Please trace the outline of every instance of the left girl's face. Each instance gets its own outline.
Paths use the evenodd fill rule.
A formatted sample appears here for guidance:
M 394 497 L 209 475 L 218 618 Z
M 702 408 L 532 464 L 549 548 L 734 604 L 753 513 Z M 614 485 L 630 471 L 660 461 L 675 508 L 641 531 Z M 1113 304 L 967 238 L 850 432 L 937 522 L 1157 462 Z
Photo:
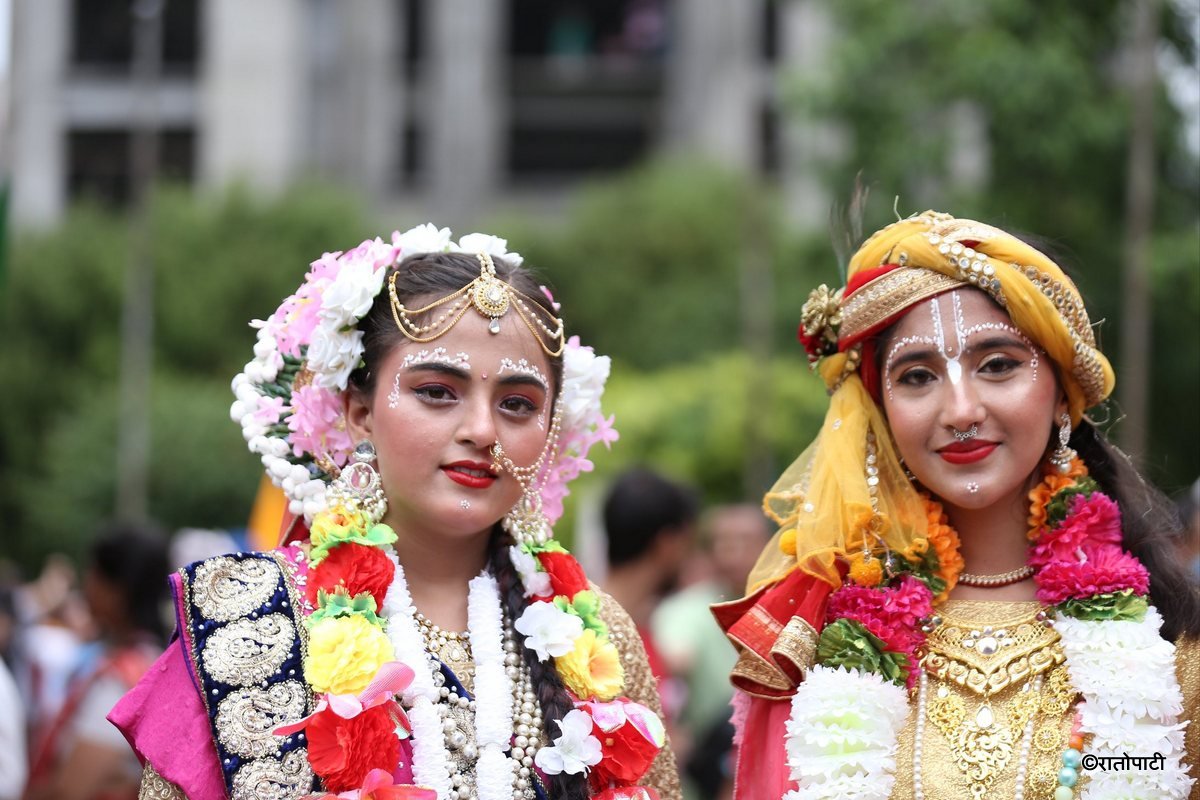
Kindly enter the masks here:
M 883 404 L 899 453 L 914 476 L 950 508 L 984 509 L 998 503 L 1019 503 L 1045 454 L 1054 422 L 1066 407 L 1052 368 L 1044 353 L 1013 325 L 1006 313 L 981 291 L 964 288 L 915 305 L 898 323 L 890 338 L 883 344 L 881 369 Z
M 521 487 L 512 475 L 494 470 L 491 448 L 499 440 L 507 457 L 518 467 L 533 464 L 546 445 L 554 391 L 550 360 L 515 313 L 501 319 L 501 332 L 490 333 L 487 320 L 470 310 L 450 331 L 430 343 L 405 342 L 391 350 L 380 364 L 373 398 L 347 397 L 347 425 L 354 440 L 371 439 L 378 453 L 377 467 L 389 505 L 384 520 L 403 536 L 405 531 L 422 530 L 440 535 L 469 535 L 488 529 L 508 512 L 520 497 Z

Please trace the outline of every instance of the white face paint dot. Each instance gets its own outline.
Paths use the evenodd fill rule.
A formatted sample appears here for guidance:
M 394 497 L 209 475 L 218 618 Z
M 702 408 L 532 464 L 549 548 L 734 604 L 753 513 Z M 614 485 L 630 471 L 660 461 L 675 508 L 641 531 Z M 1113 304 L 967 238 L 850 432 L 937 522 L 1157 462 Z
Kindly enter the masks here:
M 466 499 L 460 500 L 460 507 L 464 510 L 469 510 L 471 506 L 470 502 Z
M 972 494 L 978 493 L 980 488 L 977 482 L 972 481 L 966 485 L 967 491 Z

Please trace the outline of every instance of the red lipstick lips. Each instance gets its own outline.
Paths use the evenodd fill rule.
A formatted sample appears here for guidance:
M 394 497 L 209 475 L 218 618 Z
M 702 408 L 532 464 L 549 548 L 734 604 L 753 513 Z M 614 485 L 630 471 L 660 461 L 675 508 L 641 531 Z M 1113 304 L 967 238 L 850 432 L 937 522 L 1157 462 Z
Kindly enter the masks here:
M 491 464 L 482 462 L 460 461 L 442 467 L 443 472 L 452 480 L 466 487 L 478 489 L 485 489 L 491 486 L 498 477 L 493 471 Z
M 949 463 L 957 465 L 971 464 L 982 460 L 992 453 L 997 447 L 998 443 L 984 440 L 975 439 L 964 442 L 956 442 L 937 450 L 940 456 Z

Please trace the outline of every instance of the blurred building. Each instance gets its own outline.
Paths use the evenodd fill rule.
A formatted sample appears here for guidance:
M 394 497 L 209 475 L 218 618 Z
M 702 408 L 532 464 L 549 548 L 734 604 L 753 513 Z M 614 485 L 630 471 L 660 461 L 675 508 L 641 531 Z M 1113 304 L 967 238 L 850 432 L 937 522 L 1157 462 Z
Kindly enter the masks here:
M 798 218 L 824 219 L 825 200 L 803 166 L 828 154 L 837 137 L 779 112 L 787 82 L 818 66 L 830 31 L 817 0 L 332 0 L 167 0 L 162 69 L 154 92 L 140 92 L 131 77 L 133 27 L 130 7 L 155 0 L 14 0 L 11 96 L 7 150 L 13 182 L 12 215 L 17 225 L 53 224 L 73 198 L 90 194 L 119 204 L 130 194 L 130 133 L 147 114 L 159 120 L 161 173 L 205 188 L 239 180 L 263 192 L 280 192 L 302 178 L 315 177 L 347 183 L 384 210 L 422 209 L 420 215 L 460 223 L 507 203 L 555 208 L 584 179 L 668 151 L 699 153 L 736 168 L 780 175 Z

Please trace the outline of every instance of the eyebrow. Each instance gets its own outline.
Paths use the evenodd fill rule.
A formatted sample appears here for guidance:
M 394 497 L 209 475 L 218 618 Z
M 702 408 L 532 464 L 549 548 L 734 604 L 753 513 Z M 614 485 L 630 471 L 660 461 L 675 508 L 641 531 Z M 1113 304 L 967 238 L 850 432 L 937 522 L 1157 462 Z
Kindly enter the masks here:
M 1029 345 L 1013 335 L 999 334 L 972 343 L 964 349 L 963 354 L 970 354 L 982 350 L 986 350 L 1004 347 L 1018 347 L 1023 350 L 1030 351 Z M 923 346 L 916 347 L 909 350 L 905 354 L 898 356 L 890 363 L 889 372 L 912 362 L 924 360 L 937 352 L 933 345 L 923 344 Z
M 521 373 L 513 373 L 499 378 L 497 382 L 502 385 L 525 385 L 537 387 L 544 392 L 550 391 L 543 381 L 532 375 Z
M 469 372 L 441 361 L 427 361 L 425 362 L 416 362 L 404 368 L 406 372 L 428 371 L 443 374 L 462 379 L 469 379 Z

